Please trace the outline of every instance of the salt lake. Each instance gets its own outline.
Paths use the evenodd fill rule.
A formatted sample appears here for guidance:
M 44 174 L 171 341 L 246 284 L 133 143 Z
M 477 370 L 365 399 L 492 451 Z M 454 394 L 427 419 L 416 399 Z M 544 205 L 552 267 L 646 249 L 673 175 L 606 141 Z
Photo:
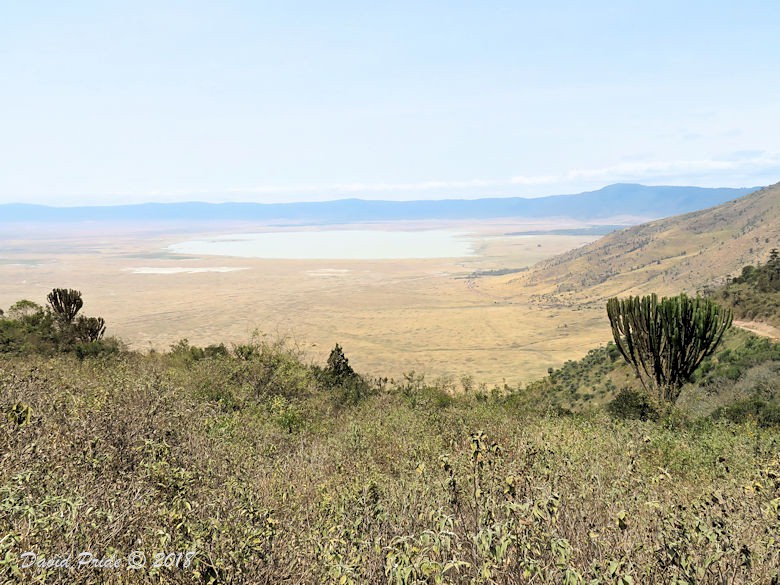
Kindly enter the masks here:
M 181 254 L 273 259 L 343 259 L 347 260 L 414 259 L 462 257 L 475 255 L 475 238 L 467 233 L 445 230 L 395 231 L 375 230 L 329 230 L 325 231 L 288 231 L 224 235 L 203 239 L 185 241 L 167 246 L 170 252 Z

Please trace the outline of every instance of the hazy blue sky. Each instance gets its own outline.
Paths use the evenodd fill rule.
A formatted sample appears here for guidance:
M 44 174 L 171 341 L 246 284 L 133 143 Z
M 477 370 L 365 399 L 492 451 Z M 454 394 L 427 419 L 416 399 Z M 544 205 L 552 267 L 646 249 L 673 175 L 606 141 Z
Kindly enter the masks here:
M 0 200 L 63 204 L 190 200 L 313 200 L 349 197 L 400 199 L 573 193 L 615 182 L 717 186 L 750 186 L 780 182 L 780 1 L 568 1 L 314 2 L 0 1 Z

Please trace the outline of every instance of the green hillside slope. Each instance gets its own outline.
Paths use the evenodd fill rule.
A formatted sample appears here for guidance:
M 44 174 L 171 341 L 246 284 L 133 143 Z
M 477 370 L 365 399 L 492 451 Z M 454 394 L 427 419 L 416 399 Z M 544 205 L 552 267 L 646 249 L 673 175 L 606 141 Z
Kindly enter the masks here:
M 734 327 L 726 336 L 723 343 L 713 356 L 706 358 L 695 374 L 693 382 L 684 386 L 677 404 L 680 413 L 693 417 L 728 417 L 732 420 L 743 421 L 752 420 L 764 426 L 780 425 L 780 344 Z M 592 350 L 580 360 L 570 360 L 559 368 L 551 369 L 548 376 L 527 386 L 517 399 L 528 407 L 543 411 L 548 408 L 569 412 L 581 412 L 613 411 L 621 404 L 614 402 L 623 391 L 636 396 L 636 404 L 620 413 L 629 416 L 643 416 L 639 406 L 642 387 L 630 366 L 624 362 L 616 347 L 611 343 L 604 347 Z

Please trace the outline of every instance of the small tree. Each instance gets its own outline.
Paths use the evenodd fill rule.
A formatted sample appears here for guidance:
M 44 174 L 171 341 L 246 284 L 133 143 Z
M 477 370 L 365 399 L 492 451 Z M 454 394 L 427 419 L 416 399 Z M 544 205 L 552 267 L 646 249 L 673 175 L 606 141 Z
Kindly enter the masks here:
M 44 311 L 42 306 L 32 301 L 25 299 L 18 301 L 11 306 L 8 311 L 8 318 L 15 320 L 21 320 L 32 317 L 36 315 L 42 315 Z
M 326 371 L 332 381 L 339 384 L 343 383 L 356 376 L 355 372 L 349 364 L 348 360 L 339 344 L 337 344 L 331 352 L 327 360 L 327 367 Z
M 659 301 L 656 294 L 648 296 L 622 299 L 612 298 L 607 302 L 607 311 L 616 345 L 625 360 L 632 366 L 647 392 L 661 404 L 673 404 L 679 396 L 683 384 L 688 381 L 703 359 L 713 353 L 720 342 L 726 329 L 731 325 L 732 313 L 711 301 L 698 297 L 691 299 L 684 294 Z
M 71 324 L 79 311 L 83 305 L 83 299 L 79 290 L 55 288 L 48 294 L 47 299 L 52 309 L 61 321 L 66 324 Z
M 327 366 L 324 370 L 324 381 L 329 388 L 334 391 L 339 402 L 355 404 L 368 394 L 370 390 L 369 386 L 362 376 L 355 372 L 352 368 L 340 345 L 336 344 L 328 357 Z

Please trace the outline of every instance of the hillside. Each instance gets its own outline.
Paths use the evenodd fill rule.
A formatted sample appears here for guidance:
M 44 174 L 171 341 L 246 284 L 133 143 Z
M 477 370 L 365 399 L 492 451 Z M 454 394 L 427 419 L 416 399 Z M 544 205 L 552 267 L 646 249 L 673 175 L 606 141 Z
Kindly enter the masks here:
M 551 294 L 560 300 L 576 298 L 578 302 L 600 301 L 607 297 L 620 294 L 696 292 L 704 287 L 723 280 L 723 275 L 739 273 L 743 266 L 765 261 L 770 250 L 780 244 L 780 184 L 775 184 L 726 203 L 704 210 L 647 223 L 612 233 L 593 243 L 540 263 L 531 272 L 509 282 L 510 286 L 528 288 L 543 294 Z
M 705 359 L 690 383 L 685 384 L 677 404 L 681 412 L 693 417 L 727 418 L 739 422 L 751 420 L 762 426 L 780 425 L 780 344 L 735 327 L 727 333 L 721 346 L 713 355 Z M 622 405 L 621 416 L 634 417 L 641 403 L 650 404 L 642 400 L 637 401 L 644 391 L 632 368 L 623 360 L 614 344 L 610 342 L 606 345 L 592 350 L 579 360 L 569 360 L 559 368 L 552 368 L 546 377 L 527 385 L 521 396 L 523 404 L 541 411 L 551 407 L 566 412 L 596 412 L 604 408 L 612 411 L 620 403 L 615 401 L 622 391 L 634 396 L 635 404 Z
M 324 367 L 303 363 L 296 349 L 257 340 L 231 349 L 204 351 L 180 344 L 167 353 L 112 352 L 80 358 L 60 352 L 55 355 L 0 355 L 0 468 L 1 582 L 124 583 L 172 584 L 189 583 L 497 583 L 776 583 L 780 556 L 774 537 L 780 530 L 780 467 L 777 419 L 735 424 L 728 415 L 714 420 L 669 419 L 662 422 L 615 419 L 604 414 L 568 416 L 550 409 L 543 415 L 523 407 L 521 394 L 509 388 L 455 394 L 451 385 L 432 386 L 411 375 L 394 384 L 378 380 L 358 396 L 339 381 L 333 359 Z M 75 565 L 79 551 L 110 560 L 115 570 Z M 597 357 L 554 373 L 555 382 L 599 364 Z M 29 550 L 41 564 L 26 564 Z
M 0 205 L 0 219 L 4 223 L 58 222 L 211 221 L 282 221 L 298 223 L 335 224 L 375 221 L 422 220 L 429 219 L 472 220 L 513 217 L 535 218 L 564 216 L 584 220 L 594 220 L 624 216 L 651 219 L 697 210 L 724 202 L 749 192 L 752 188 L 709 188 L 664 186 L 652 187 L 635 184 L 615 184 L 590 192 L 534 198 L 488 198 L 449 200 L 383 201 L 352 199 L 318 202 L 261 204 L 257 203 L 228 203 L 216 204 L 197 202 L 175 203 L 154 203 L 114 206 L 60 207 L 22 204 Z

